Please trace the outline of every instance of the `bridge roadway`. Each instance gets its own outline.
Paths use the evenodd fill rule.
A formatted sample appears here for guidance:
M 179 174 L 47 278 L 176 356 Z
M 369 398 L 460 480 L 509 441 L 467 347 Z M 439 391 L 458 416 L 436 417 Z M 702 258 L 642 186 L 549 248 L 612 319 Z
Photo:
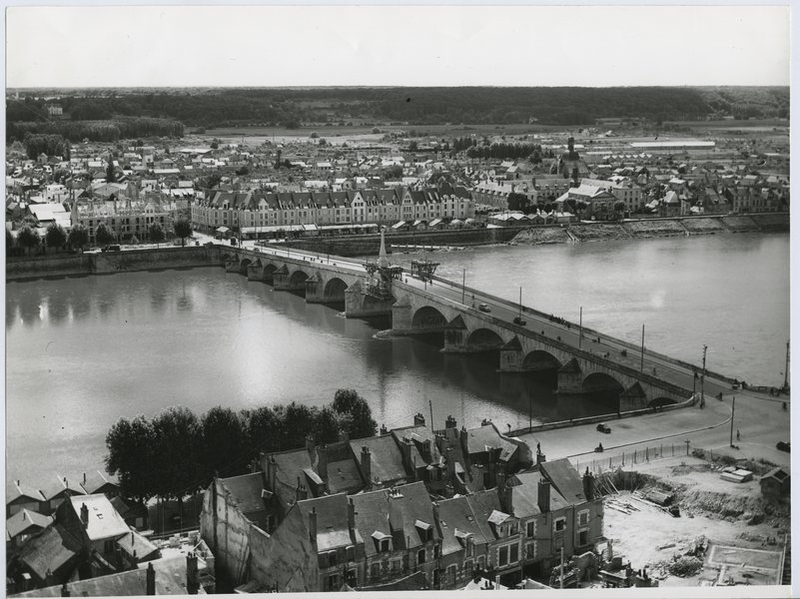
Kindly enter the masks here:
M 551 339 L 557 339 L 574 348 L 614 362 L 620 365 L 675 386 L 701 393 L 701 379 L 694 376 L 702 368 L 645 349 L 644 358 L 642 362 L 640 346 L 584 328 L 582 338 L 578 324 L 574 323 L 551 321 L 548 315 L 529 307 L 522 306 L 523 318 L 527 321 L 523 328 L 534 333 L 541 333 Z M 438 298 L 467 313 L 498 319 L 508 327 L 519 327 L 512 322 L 520 311 L 519 305 L 482 291 L 470 288 L 437 276 L 430 283 L 405 273 L 398 287 L 429 293 L 435 293 Z M 299 261 L 306 262 L 313 268 L 337 270 L 365 280 L 367 276 L 363 262 L 336 256 L 329 256 L 301 250 L 276 246 L 252 246 L 239 248 L 224 247 L 238 254 L 245 249 L 266 258 L 287 259 L 295 263 Z M 707 373 L 703 387 L 706 398 L 731 393 L 731 379 L 723 375 Z M 488 314 L 477 309 L 480 304 L 486 304 L 490 310 Z

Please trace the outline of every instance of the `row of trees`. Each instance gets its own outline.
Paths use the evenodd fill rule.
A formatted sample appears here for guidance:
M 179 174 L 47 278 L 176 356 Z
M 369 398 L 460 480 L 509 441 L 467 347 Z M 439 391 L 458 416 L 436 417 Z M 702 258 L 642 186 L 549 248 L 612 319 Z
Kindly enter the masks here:
M 68 233 L 58 223 L 52 223 L 47 227 L 44 238 L 45 246 L 52 248 L 62 248 L 67 246 L 75 250 L 81 250 L 88 244 L 89 238 L 88 231 L 84 226 L 79 224 L 71 227 Z M 10 231 L 6 229 L 6 244 L 9 249 L 16 247 L 20 248 L 26 252 L 31 252 L 42 244 L 42 238 L 34 227 L 27 223 L 18 232 L 15 245 L 14 238 Z M 98 245 L 104 245 L 118 241 L 117 233 L 110 227 L 104 223 L 100 223 L 95 230 L 95 240 Z M 174 235 L 182 239 L 182 245 L 185 246 L 185 239 L 192 235 L 192 227 L 190 222 L 183 218 L 175 221 L 174 226 Z M 166 233 L 160 223 L 153 223 L 147 230 L 148 240 L 153 243 L 162 243 L 166 237 Z M 137 244 L 139 240 L 134 237 L 132 241 Z
M 178 500 L 208 485 L 215 475 L 226 477 L 247 473 L 260 452 L 274 452 L 304 447 L 307 437 L 313 437 L 316 443 L 331 443 L 343 438 L 361 438 L 376 435 L 377 427 L 367 402 L 353 390 L 340 389 L 336 393 L 332 403 L 321 408 L 311 407 L 293 402 L 287 405 L 267 406 L 237 412 L 229 408 L 215 407 L 199 417 L 186 407 L 169 407 L 150 419 L 140 415 L 132 419 L 121 418 L 111 428 L 106 437 L 107 455 L 105 461 L 107 472 L 118 475 L 123 495 L 143 501 L 153 497 Z
M 59 135 L 68 140 L 77 141 L 86 139 L 90 141 L 113 142 L 123 139 L 131 139 L 139 137 L 159 136 L 166 137 L 182 137 L 184 133 L 184 127 L 181 122 L 169 119 L 142 117 L 129 118 L 125 117 L 108 120 L 70 121 L 7 121 L 6 137 L 7 143 L 12 143 L 17 140 L 24 140 L 27 135 Z

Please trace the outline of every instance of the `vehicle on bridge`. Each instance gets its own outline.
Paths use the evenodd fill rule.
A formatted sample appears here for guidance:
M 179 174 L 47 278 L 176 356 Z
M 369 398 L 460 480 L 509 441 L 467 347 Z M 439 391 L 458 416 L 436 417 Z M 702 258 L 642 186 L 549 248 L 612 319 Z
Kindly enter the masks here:
M 484 303 L 480 303 L 478 307 L 480 311 L 488 313 L 492 311 L 488 304 Z
M 514 323 L 522 326 L 526 325 L 527 321 L 522 318 L 521 316 L 516 316 L 513 320 Z
M 596 428 L 597 431 L 602 433 L 609 434 L 611 433 L 611 429 L 607 424 L 603 423 L 599 423 Z

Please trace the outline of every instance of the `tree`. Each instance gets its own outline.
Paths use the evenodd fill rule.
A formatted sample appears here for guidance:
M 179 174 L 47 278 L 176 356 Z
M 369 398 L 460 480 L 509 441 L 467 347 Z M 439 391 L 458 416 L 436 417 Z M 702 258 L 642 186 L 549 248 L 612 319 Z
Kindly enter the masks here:
M 291 402 L 285 409 L 283 414 L 284 424 L 284 449 L 291 449 L 304 446 L 307 437 L 314 434 L 315 422 L 317 418 L 316 409 L 296 402 Z
M 83 225 L 78 224 L 72 227 L 67 237 L 67 242 L 70 247 L 74 249 L 82 249 L 88 242 L 88 232 Z
M 67 235 L 63 228 L 58 223 L 53 223 L 48 226 L 45 236 L 45 239 L 47 247 L 56 247 L 54 248 L 63 247 L 66 243 L 67 239 Z
M 252 455 L 257 455 L 260 450 L 265 452 L 278 451 L 283 448 L 282 430 L 283 426 L 282 411 L 278 411 L 268 406 L 262 406 L 250 412 L 244 412 L 247 451 Z
M 510 192 L 508 198 L 508 206 L 509 210 L 519 210 L 524 212 L 529 208 L 530 204 L 530 199 L 522 193 Z
M 331 406 L 326 406 L 317 412 L 317 416 L 314 425 L 314 439 L 317 444 L 326 444 L 335 442 L 339 440 L 341 431 L 341 424 L 340 419 Z
M 106 170 L 106 183 L 112 183 L 116 180 L 115 171 L 112 155 L 109 153 L 107 165 Z
M 113 231 L 104 223 L 100 223 L 95 230 L 95 239 L 98 244 L 103 245 L 110 243 L 116 240 L 116 237 Z
M 159 223 L 154 223 L 148 228 L 148 233 L 150 241 L 158 244 L 164 240 L 165 235 L 163 229 Z
M 177 237 L 181 238 L 182 243 L 182 247 L 185 246 L 185 240 L 187 237 L 191 237 L 193 230 L 191 223 L 186 218 L 181 218 L 174 222 L 174 232 Z
M 377 433 L 377 423 L 372 419 L 371 410 L 367 402 L 354 389 L 340 389 L 336 391 L 332 405 L 333 410 L 342 418 L 342 431 L 347 433 L 351 439 L 373 436 Z
M 195 491 L 202 486 L 199 455 L 201 435 L 201 426 L 195 414 L 186 407 L 170 407 L 160 412 L 152 421 L 153 439 L 152 443 L 153 459 L 152 467 L 154 475 L 153 488 L 157 496 L 168 499 L 176 499 L 181 506 L 183 497 Z
M 245 434 L 242 417 L 230 408 L 224 408 L 217 406 L 205 413 L 200 421 L 201 435 L 200 451 L 203 480 L 210 480 L 215 474 L 224 477 L 245 473 L 248 464 L 246 459 L 247 455 L 245 449 Z
M 108 452 L 105 458 L 106 472 L 118 475 L 123 496 L 145 501 L 154 496 L 153 463 L 153 431 L 151 423 L 142 416 L 138 416 L 131 421 L 121 417 L 111 428 L 106 437 L 106 445 Z
M 17 237 L 18 245 L 25 249 L 27 251 L 36 248 L 41 243 L 41 239 L 39 233 L 28 225 L 24 225 L 20 230 Z

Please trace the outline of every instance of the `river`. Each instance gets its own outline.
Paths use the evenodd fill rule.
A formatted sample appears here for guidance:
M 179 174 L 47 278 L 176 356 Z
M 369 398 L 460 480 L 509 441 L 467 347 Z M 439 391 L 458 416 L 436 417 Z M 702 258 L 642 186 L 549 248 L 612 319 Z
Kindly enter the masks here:
M 192 269 L 7 283 L 6 291 L 7 480 L 22 479 L 37 487 L 56 474 L 77 477 L 87 469 L 102 468 L 105 433 L 118 417 L 152 416 L 165 406 L 186 405 L 199 414 L 216 405 L 240 408 L 300 400 L 317 406 L 329 402 L 337 388 L 354 388 L 370 401 L 376 421 L 393 427 L 411 424 L 414 413 L 430 414 L 430 399 L 436 421 L 441 424 L 449 413 L 470 427 L 489 417 L 502 428 L 527 425 L 531 415 L 536 422 L 610 411 L 608 401 L 558 401 L 549 390 L 554 382 L 546 376 L 501 375 L 481 356 L 442 355 L 434 343 L 413 339 L 376 340 L 374 334 L 389 323 L 345 319 L 330 307 L 306 304 L 302 298 L 215 268 Z M 522 285 L 524 304 L 576 321 L 582 305 L 585 326 L 639 343 L 642 323 L 646 324 L 646 346 L 699 364 L 704 344 L 708 345 L 708 368 L 756 383 L 781 384 L 789 325 L 789 235 L 744 234 L 531 247 L 505 246 L 425 255 L 441 263 L 437 274 L 459 281 L 465 272 L 467 284 L 515 301 Z M 395 255 L 394 260 L 405 264 L 420 255 Z

